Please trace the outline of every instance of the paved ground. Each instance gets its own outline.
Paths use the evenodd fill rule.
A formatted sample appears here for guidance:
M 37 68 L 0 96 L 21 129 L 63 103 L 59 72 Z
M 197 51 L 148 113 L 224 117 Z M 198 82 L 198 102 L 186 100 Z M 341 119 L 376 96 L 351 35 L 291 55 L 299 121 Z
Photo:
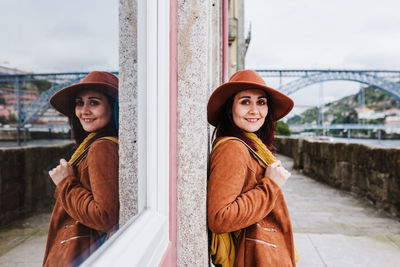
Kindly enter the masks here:
M 27 219 L 16 222 L 13 225 L 0 229 L 0 266 L 21 267 L 31 267 L 42 266 L 42 261 L 45 249 L 46 239 L 48 227 L 48 223 L 50 219 L 50 214 L 45 213 L 43 214 L 38 214 Z
M 295 236 L 296 246 L 300 253 L 299 267 L 318 267 L 322 266 L 333 267 L 400 267 L 400 224 L 398 219 L 390 218 L 374 209 L 363 201 L 356 198 L 348 193 L 337 190 L 313 180 L 295 171 L 291 170 L 292 176 L 284 187 L 285 195 L 291 215 Z M 23 221 L 18 222 L 11 226 L 0 230 L 0 266 L 25 267 L 41 266 L 46 240 L 46 235 L 50 214 L 40 214 Z M 291 159 L 283 156 L 279 156 L 285 167 L 291 169 L 292 165 Z
M 348 267 L 368 266 L 381 267 L 400 267 L 400 224 L 398 219 L 390 218 L 384 214 L 377 211 L 364 201 L 354 197 L 348 193 L 334 189 L 329 186 L 313 180 L 297 172 L 292 170 L 292 176 L 284 187 L 285 196 L 290 212 L 295 234 L 295 244 L 300 253 L 299 267 Z M 293 163 L 290 158 L 279 156 L 285 167 L 291 169 Z

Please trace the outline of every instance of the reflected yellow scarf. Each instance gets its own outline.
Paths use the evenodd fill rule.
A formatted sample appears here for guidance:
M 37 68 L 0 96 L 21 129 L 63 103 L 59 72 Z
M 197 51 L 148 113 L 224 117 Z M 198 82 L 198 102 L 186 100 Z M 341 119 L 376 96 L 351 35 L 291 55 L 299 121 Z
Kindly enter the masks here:
M 82 142 L 75 151 L 71 157 L 69 161 L 69 162 L 73 167 L 77 167 L 83 160 L 86 156 L 88 152 L 89 148 L 88 146 L 87 148 L 87 143 L 93 138 L 97 135 L 96 134 L 94 131 L 94 133 L 90 133 Z M 118 139 L 114 137 L 103 137 L 98 139 L 107 139 L 112 141 L 118 144 Z

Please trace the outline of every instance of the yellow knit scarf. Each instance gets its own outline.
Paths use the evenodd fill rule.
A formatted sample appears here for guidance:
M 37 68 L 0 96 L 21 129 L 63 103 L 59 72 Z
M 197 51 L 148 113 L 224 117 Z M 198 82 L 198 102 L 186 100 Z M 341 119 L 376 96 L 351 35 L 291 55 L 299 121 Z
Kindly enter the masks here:
M 71 159 L 69 161 L 73 167 L 77 167 L 82 161 L 86 156 L 88 152 L 89 148 L 87 145 L 87 144 L 89 141 L 90 140 L 96 136 L 96 135 L 95 131 L 94 133 L 90 133 L 82 142 L 75 151 L 71 157 Z M 98 139 L 105 139 L 110 140 L 116 143 L 117 144 L 119 143 L 118 138 L 109 136 L 105 136 L 107 137 L 102 137 Z
M 96 136 L 96 135 L 95 131 L 94 133 L 90 133 L 82 142 L 75 151 L 71 157 L 71 160 L 70 158 L 69 162 L 73 167 L 77 167 L 82 161 L 86 156 L 88 152 L 89 148 L 87 145 L 87 144 L 90 140 Z M 104 139 L 110 140 L 116 143 L 117 144 L 119 143 L 118 138 L 109 136 L 105 136 L 107 137 L 103 137 L 99 138 L 99 140 Z
M 271 165 L 272 163 L 276 161 L 276 159 L 274 155 L 272 153 L 266 146 L 258 137 L 255 133 L 245 132 L 244 133 L 247 137 L 253 141 L 256 148 L 256 153 L 264 160 L 267 165 Z
M 87 148 L 86 145 L 88 141 L 95 137 L 96 133 L 90 133 L 82 142 L 75 151 L 71 157 L 71 158 L 69 161 L 70 164 L 75 167 L 78 166 L 85 157 L 87 152 Z

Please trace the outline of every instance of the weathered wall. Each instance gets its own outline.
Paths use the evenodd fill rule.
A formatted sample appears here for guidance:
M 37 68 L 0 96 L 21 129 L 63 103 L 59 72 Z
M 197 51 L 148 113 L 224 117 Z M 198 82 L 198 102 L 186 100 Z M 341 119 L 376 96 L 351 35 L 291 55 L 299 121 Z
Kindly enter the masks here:
M 295 168 L 302 169 L 304 173 L 318 180 L 325 182 L 338 188 L 353 192 L 372 201 L 376 206 L 385 210 L 396 216 L 400 216 L 400 149 L 388 148 L 380 148 L 359 144 L 339 143 L 335 143 L 323 141 L 316 141 L 292 138 L 283 138 L 276 138 L 274 145 L 278 148 L 278 152 L 293 158 Z
M 42 210 L 51 211 L 54 201 L 53 194 L 55 187 L 47 172 L 58 165 L 60 158 L 64 158 L 69 159 L 73 151 L 73 142 L 69 144 L 14 148 L 4 148 L 0 149 L 0 225 L 5 225 L 14 220 L 21 218 L 33 212 Z

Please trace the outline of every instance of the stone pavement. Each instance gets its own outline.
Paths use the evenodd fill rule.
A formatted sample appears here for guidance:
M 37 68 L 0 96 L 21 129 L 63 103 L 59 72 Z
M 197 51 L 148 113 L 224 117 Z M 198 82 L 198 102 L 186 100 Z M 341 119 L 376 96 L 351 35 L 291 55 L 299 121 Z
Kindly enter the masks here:
M 286 168 L 291 170 L 292 176 L 284 186 L 284 192 L 292 221 L 295 243 L 300 255 L 299 267 L 356 267 L 360 266 L 389 267 L 400 267 L 400 226 L 399 219 L 389 217 L 385 214 L 376 210 L 365 201 L 359 199 L 346 192 L 341 191 L 316 181 L 292 169 L 293 162 L 290 158 L 279 155 L 278 157 Z
M 398 219 L 391 218 L 373 208 L 368 204 L 346 192 L 340 191 L 329 186 L 313 180 L 292 169 L 293 162 L 290 158 L 279 155 L 278 157 L 286 168 L 290 169 L 292 176 L 284 187 L 285 196 L 289 209 L 295 234 L 295 243 L 300 255 L 299 267 L 362 267 L 396 267 L 400 266 L 400 224 Z M 41 266 L 43 256 L 45 248 L 47 230 L 50 214 L 39 214 L 0 230 L 0 266 L 25 267 Z
M 50 213 L 44 213 L 35 215 L 27 219 L 18 221 L 7 227 L 0 228 L 0 266 L 21 267 L 38 267 L 42 266 L 42 261 L 45 250 L 46 241 L 48 228 L 48 224 L 50 219 Z

